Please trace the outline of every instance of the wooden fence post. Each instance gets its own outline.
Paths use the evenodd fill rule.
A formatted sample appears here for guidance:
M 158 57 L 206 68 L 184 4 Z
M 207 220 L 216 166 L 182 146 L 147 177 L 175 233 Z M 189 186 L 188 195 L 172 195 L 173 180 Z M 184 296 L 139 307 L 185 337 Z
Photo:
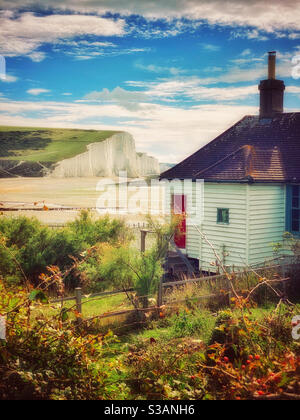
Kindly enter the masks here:
M 145 230 L 141 230 L 141 253 L 144 253 L 146 249 L 146 239 L 147 231 Z
M 160 308 L 163 304 L 163 283 L 165 283 L 167 270 L 168 270 L 168 260 L 169 248 L 170 242 L 168 242 L 167 247 L 167 253 L 164 258 L 164 261 L 162 266 L 163 268 L 163 274 L 160 278 L 159 286 L 158 289 L 157 306 Z
M 77 320 L 79 325 L 81 324 L 82 320 L 82 289 L 80 288 L 75 288 L 75 294 L 76 306 L 76 310 L 80 315 Z
M 232 300 L 232 293 L 230 288 L 228 291 L 228 301 L 229 307 L 230 307 L 232 303 L 231 298 Z
M 230 308 L 232 301 L 231 303 L 232 295 L 232 290 L 231 285 L 229 279 L 227 279 L 227 284 L 228 290 L 227 288 L 228 294 L 228 304 Z
M 159 288 L 158 286 L 158 291 L 157 306 L 160 307 L 162 306 L 163 300 L 163 277 L 164 279 L 163 275 L 160 279 Z
M 281 265 L 281 269 L 282 279 L 285 279 L 286 277 L 287 270 L 286 269 L 286 265 L 284 261 Z M 287 298 L 287 288 L 286 281 L 283 281 L 283 290 L 284 298 Z

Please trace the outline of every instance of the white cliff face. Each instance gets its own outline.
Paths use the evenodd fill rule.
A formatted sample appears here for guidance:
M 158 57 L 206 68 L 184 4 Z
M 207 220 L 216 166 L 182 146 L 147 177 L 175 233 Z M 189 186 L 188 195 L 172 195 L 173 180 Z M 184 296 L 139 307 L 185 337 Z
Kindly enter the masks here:
M 116 134 L 102 142 L 97 143 L 93 143 L 87 146 L 87 151 L 70 159 L 66 159 L 58 163 L 50 175 L 57 178 L 72 177 L 109 177 L 118 176 L 120 171 L 127 171 L 127 176 L 133 178 L 155 174 L 159 174 L 159 163 L 155 158 L 142 154 L 138 155 L 136 152 L 134 138 L 128 133 L 123 132 Z
M 141 154 L 137 154 L 137 165 L 138 171 L 141 177 L 142 176 L 155 175 L 160 173 L 160 169 L 158 160 L 150 156 L 149 156 L 145 153 Z

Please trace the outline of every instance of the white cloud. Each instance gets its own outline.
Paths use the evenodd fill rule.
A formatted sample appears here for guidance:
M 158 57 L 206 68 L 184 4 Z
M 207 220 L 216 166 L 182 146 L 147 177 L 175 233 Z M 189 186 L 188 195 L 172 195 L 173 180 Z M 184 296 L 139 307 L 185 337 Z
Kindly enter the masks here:
M 232 31 L 232 38 L 244 38 L 252 40 L 262 41 L 266 41 L 269 39 L 261 29 L 236 29 Z
M 248 49 L 243 50 L 241 54 L 240 54 L 242 57 L 251 55 L 252 52 L 251 49 L 248 48 Z
M 142 89 L 139 91 L 129 91 L 118 87 L 111 92 L 106 89 L 100 92 L 96 92 L 86 95 L 85 100 L 93 100 L 110 101 L 129 109 L 138 109 L 141 105 L 152 104 L 158 101 L 166 103 L 180 103 L 185 102 L 188 104 L 195 102 L 217 102 L 221 103 L 232 102 L 237 102 L 251 96 L 259 95 L 258 94 L 258 81 L 267 77 L 267 54 L 255 57 L 250 50 L 245 50 L 240 54 L 240 58 L 231 61 L 233 64 L 227 66 L 221 74 L 216 73 L 214 77 L 203 78 L 195 77 L 183 77 L 179 76 L 171 78 L 159 79 L 151 82 L 143 81 L 129 81 L 125 82 L 128 87 Z M 291 77 L 292 63 L 291 65 L 292 53 L 278 53 L 277 75 L 282 78 Z M 234 86 L 233 83 L 250 82 L 247 86 Z M 230 85 L 228 86 L 216 86 L 221 83 Z M 160 70 L 159 68 L 151 67 L 152 71 Z M 253 81 L 257 82 L 253 85 Z
M 211 87 L 203 86 L 203 80 L 195 77 L 188 78 L 172 79 L 149 83 L 145 92 L 148 96 L 150 101 L 151 98 L 166 100 L 179 99 L 183 99 L 191 101 L 218 101 L 223 102 L 243 99 L 251 95 L 257 94 L 257 86 L 255 85 L 239 87 Z M 143 86 L 146 87 L 146 82 Z
M 38 4 L 42 7 L 55 7 L 67 10 L 74 10 L 84 12 L 95 12 L 102 13 L 109 11 L 127 14 L 136 14 L 151 18 L 157 18 L 168 19 L 184 17 L 193 20 L 204 20 L 211 24 L 234 26 L 249 26 L 264 31 L 269 32 L 287 30 L 295 32 L 300 30 L 300 3 L 296 0 L 274 0 L 270 1 L 254 0 L 229 0 L 225 2 L 222 0 L 168 0 L 160 1 L 138 0 L 89 0 L 82 2 L 75 0 L 42 0 L 37 0 L 34 4 Z M 1 0 L 2 9 L 10 9 L 32 5 L 32 0 Z M 253 32 L 252 36 L 256 36 Z
M 6 74 L 5 75 L 1 74 L 0 75 L 0 81 L 7 83 L 13 83 L 17 81 L 18 81 L 18 77 L 12 75 Z
M 300 86 L 287 86 L 286 88 L 286 92 L 289 93 L 297 95 L 297 97 L 299 97 L 300 99 Z
M 203 49 L 207 51 L 214 52 L 216 52 L 220 50 L 220 46 L 212 44 L 205 43 L 201 43 L 202 50 Z
M 257 57 L 250 53 L 249 55 L 239 58 L 231 60 L 232 66 L 227 67 L 224 73 L 220 75 L 217 79 L 218 82 L 228 83 L 249 82 L 267 78 L 267 53 Z M 277 62 L 276 69 L 277 77 L 283 78 L 287 78 L 291 77 L 292 61 L 293 53 L 282 53 L 278 50 L 277 55 Z
M 17 56 L 24 55 L 36 62 L 42 61 L 47 55 L 38 49 L 46 43 L 52 43 L 55 48 L 82 60 L 88 59 L 107 54 L 121 54 L 120 49 L 112 50 L 117 46 L 111 42 L 78 40 L 79 36 L 123 36 L 127 33 L 136 33 L 140 36 L 147 37 L 164 37 L 175 36 L 185 31 L 194 31 L 201 25 L 206 22 L 212 25 L 216 25 L 233 27 L 232 36 L 265 41 L 272 34 L 279 37 L 288 37 L 296 40 L 300 35 L 300 2 L 289 0 L 284 1 L 276 0 L 269 2 L 258 0 L 250 0 L 246 2 L 239 0 L 229 0 L 225 2 L 218 0 L 165 0 L 161 2 L 150 2 L 146 0 L 130 0 L 125 2 L 121 0 L 88 0 L 81 2 L 70 0 L 63 2 L 56 0 L 55 7 L 63 9 L 65 14 L 57 14 L 42 16 L 29 12 L 17 14 L 4 8 L 13 9 L 19 7 L 23 8 L 32 1 L 18 1 L 10 2 L 2 0 L 1 5 L 3 9 L 0 13 L 0 54 L 7 56 Z M 125 17 L 117 19 L 86 14 L 93 11 L 100 14 L 109 11 L 121 13 Z M 141 14 L 149 20 L 143 23 L 125 20 L 127 14 Z M 214 52 L 219 50 L 219 46 L 207 43 L 201 43 L 203 49 Z M 53 2 L 47 1 L 40 2 L 40 7 L 53 7 Z M 146 50 L 135 48 L 124 50 L 124 54 Z M 157 25 L 157 18 L 165 21 L 165 26 Z M 171 74 L 176 72 L 176 68 L 170 68 Z M 64 43 L 71 48 L 63 49 Z M 70 9 L 77 12 L 71 14 Z
M 267 77 L 267 53 L 257 57 L 252 53 L 240 55 L 235 59 L 230 60 L 229 63 L 222 68 L 216 67 L 205 68 L 203 71 L 213 73 L 210 77 L 203 78 L 197 77 L 180 77 L 168 79 L 163 79 L 151 82 L 133 81 L 127 81 L 126 84 L 131 87 L 142 88 L 151 90 L 155 89 L 157 95 L 164 96 L 167 92 L 171 96 L 173 91 L 176 95 L 177 90 L 183 92 L 191 91 L 202 86 L 212 86 L 221 83 L 231 84 L 245 82 L 256 82 Z M 295 54 L 291 53 L 282 53 L 278 50 L 277 55 L 277 64 L 276 69 L 278 78 L 290 78 L 293 65 L 291 60 Z
M 5 13 L 0 13 L 0 53 L 5 56 L 12 56 L 27 55 L 34 61 L 40 61 L 45 57 L 44 53 L 36 51 L 41 45 L 48 43 L 53 43 L 74 38 L 75 37 L 84 35 L 105 36 L 120 36 L 124 34 L 124 20 L 120 19 L 116 20 L 102 18 L 97 16 L 79 15 L 50 15 L 42 17 L 36 16 L 32 13 L 24 13 L 19 17 L 15 19 L 13 15 Z
M 213 66 L 209 67 L 207 67 L 203 69 L 204 72 L 211 73 L 222 72 L 225 70 L 221 67 Z
M 50 92 L 50 90 L 41 88 L 33 88 L 28 90 L 27 89 L 27 93 L 31 95 L 37 96 L 41 94 Z
M 169 66 L 162 66 L 154 64 L 148 64 L 146 65 L 139 61 L 138 60 L 135 64 L 135 67 L 148 72 L 157 73 L 168 73 L 174 76 L 179 74 L 184 73 L 184 70 L 180 69 L 176 67 Z
M 293 40 L 296 39 L 300 39 L 300 32 L 293 32 L 295 33 L 290 33 L 288 36 L 288 38 Z
M 252 86 L 238 87 L 215 88 L 213 87 L 207 88 L 202 86 L 195 89 L 190 95 L 192 99 L 197 101 L 202 100 L 212 101 L 211 100 L 222 102 L 227 101 L 241 100 L 249 96 L 257 94 L 257 85 L 250 85 Z
M 74 58 L 76 58 L 76 60 L 82 61 L 94 59 L 92 58 L 95 58 L 89 55 L 78 55 Z
M 148 48 L 137 48 L 133 47 L 129 48 L 119 48 L 116 44 L 109 42 L 95 42 L 84 40 L 73 40 L 69 41 L 63 40 L 57 42 L 53 48 L 53 51 L 58 52 L 62 52 L 73 57 L 77 60 L 89 60 L 94 59 L 101 56 L 113 56 L 126 55 L 138 53 L 143 52 L 148 52 L 152 49 Z
M 29 54 L 28 55 L 28 56 L 31 60 L 35 62 L 39 62 L 43 61 L 46 57 L 46 54 L 43 52 L 39 51 L 35 51 Z
M 94 91 L 84 96 L 84 100 L 88 101 L 97 102 L 112 102 L 118 104 L 126 109 L 133 110 L 138 110 L 139 106 L 140 106 L 140 102 L 145 102 L 147 99 L 147 95 L 143 92 L 133 91 L 129 91 L 124 89 L 117 87 L 111 91 L 105 88 L 101 91 Z
M 287 86 L 286 91 L 290 93 L 300 93 L 300 86 Z

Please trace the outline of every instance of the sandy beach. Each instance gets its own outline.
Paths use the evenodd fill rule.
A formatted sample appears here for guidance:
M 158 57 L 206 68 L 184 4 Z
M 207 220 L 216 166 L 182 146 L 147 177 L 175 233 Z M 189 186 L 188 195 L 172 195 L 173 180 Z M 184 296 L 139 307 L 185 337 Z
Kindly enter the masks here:
M 63 223 L 74 219 L 81 208 L 89 208 L 96 216 L 100 216 L 96 208 L 101 208 L 102 213 L 107 213 L 124 219 L 130 223 L 137 223 L 145 221 L 146 214 L 150 204 L 150 189 L 142 184 L 137 187 L 137 181 L 128 189 L 129 211 L 124 201 L 117 201 L 118 212 L 111 208 L 114 200 L 110 201 L 115 192 L 115 187 L 118 179 L 98 178 L 70 178 L 56 179 L 46 178 L 14 178 L 0 179 L 0 209 L 6 215 L 17 215 L 21 213 L 30 216 L 34 216 L 43 222 L 48 224 Z M 156 200 L 152 200 L 151 207 L 155 212 L 162 207 L 162 190 L 156 186 Z M 3 211 L 11 207 L 16 211 Z M 43 211 L 44 208 L 50 211 Z

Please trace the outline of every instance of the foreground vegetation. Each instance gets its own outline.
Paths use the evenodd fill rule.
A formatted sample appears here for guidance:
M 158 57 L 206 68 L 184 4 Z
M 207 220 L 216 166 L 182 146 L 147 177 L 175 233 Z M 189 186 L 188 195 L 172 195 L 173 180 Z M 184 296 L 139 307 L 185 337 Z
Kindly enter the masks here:
M 61 296 L 79 284 L 87 291 L 133 287 L 136 293 L 128 295 L 127 304 L 136 309 L 136 318 L 149 303 L 145 298 L 156 292 L 162 271 L 161 267 L 169 237 L 174 230 L 174 226 L 153 226 L 156 232 L 156 245 L 142 255 L 130 246 L 131 236 L 123 224 L 105 218 L 95 221 L 85 212 L 76 220 L 63 230 L 49 231 L 34 219 L 0 220 L 1 241 L 0 246 L 0 314 L 6 318 L 6 340 L 0 340 L 0 399 L 57 399 L 61 400 L 84 399 L 202 399 L 300 399 L 300 342 L 292 338 L 292 328 L 298 328 L 294 317 L 300 314 L 300 306 L 283 297 L 280 288 L 280 279 L 258 278 L 256 287 L 249 283 L 251 290 L 239 290 L 232 286 L 231 304 L 222 309 L 209 310 L 210 302 L 205 306 L 192 299 L 190 285 L 175 290 L 177 303 L 155 310 L 142 322 L 127 330 L 117 328 L 112 332 L 104 332 L 94 321 L 82 322 L 72 303 L 60 309 L 49 310 L 49 298 L 55 294 Z M 274 293 L 267 306 L 257 306 L 260 300 L 258 291 L 266 287 Z M 110 298 L 112 305 L 124 304 L 115 296 Z M 133 324 L 133 318 L 125 320 L 125 324 Z M 96 301 L 90 304 L 96 310 Z M 229 283 L 233 280 L 228 274 Z
M 300 345 L 291 336 L 291 319 L 295 313 L 300 313 L 299 307 L 288 308 L 283 305 L 276 309 L 257 310 L 253 312 L 250 308 L 245 311 L 237 307 L 213 315 L 196 307 L 192 310 L 182 307 L 175 312 L 161 313 L 159 319 L 151 321 L 146 330 L 131 333 L 118 338 L 112 334 L 88 333 L 87 329 L 78 327 L 76 323 L 65 318 L 63 314 L 53 317 L 42 315 L 34 319 L 30 315 L 39 301 L 47 298 L 32 291 L 29 295 L 22 290 L 9 291 L 0 284 L 0 313 L 6 313 L 7 325 L 7 339 L 0 344 L 0 399 L 255 399 L 266 398 L 299 399 Z
M 90 281 L 97 275 L 92 269 L 96 270 L 93 254 L 93 247 L 100 244 L 108 243 L 112 246 L 118 247 L 121 243 L 127 243 L 130 238 L 130 234 L 121 220 L 110 220 L 108 216 L 94 221 L 88 211 L 83 211 L 75 221 L 68 224 L 65 228 L 53 230 L 42 224 L 36 218 L 16 217 L 18 218 L 0 216 L 0 274 L 8 285 L 16 285 L 26 283 L 34 285 L 38 283 L 40 275 L 45 271 L 46 267 L 57 266 L 64 275 L 64 288 L 73 288 L 80 284 L 88 287 Z M 84 254 L 89 249 L 90 256 L 84 260 Z M 79 261 L 84 261 L 84 269 L 80 267 Z

